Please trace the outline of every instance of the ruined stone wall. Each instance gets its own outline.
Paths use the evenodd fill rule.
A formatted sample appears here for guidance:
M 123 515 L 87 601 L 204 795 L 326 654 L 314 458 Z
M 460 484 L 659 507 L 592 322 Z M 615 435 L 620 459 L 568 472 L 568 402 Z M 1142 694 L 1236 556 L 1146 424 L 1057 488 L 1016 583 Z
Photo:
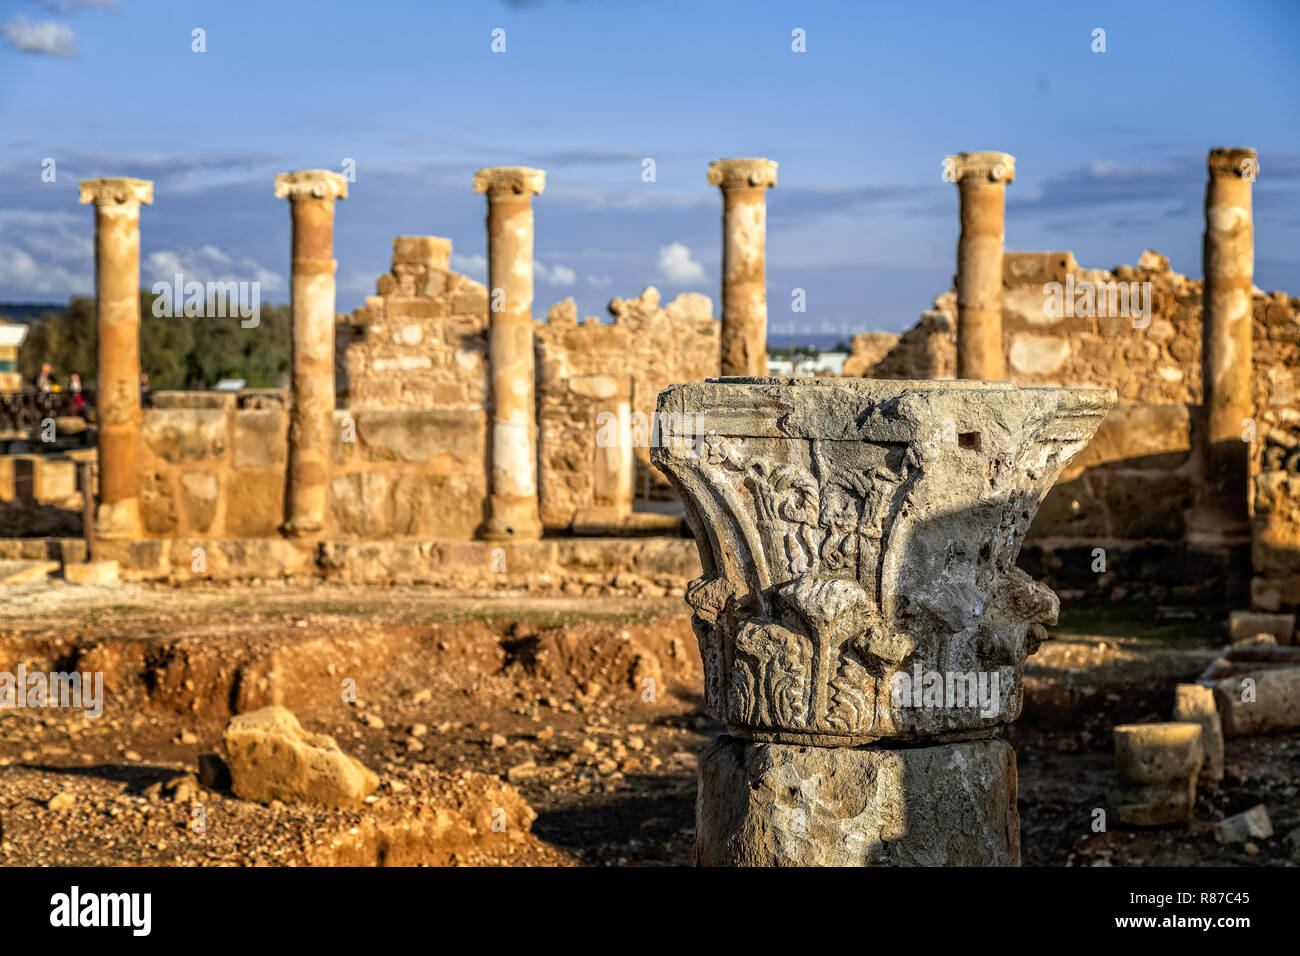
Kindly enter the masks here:
M 572 299 L 551 307 L 547 322 L 535 324 L 539 442 L 539 488 L 543 524 L 550 529 L 567 528 L 581 508 L 599 507 L 611 494 L 601 483 L 608 474 L 597 439 L 600 422 L 609 422 L 620 402 L 630 403 L 637 466 L 636 489 L 643 488 L 657 394 L 671 384 L 718 376 L 720 364 L 719 323 L 712 316 L 712 301 L 706 296 L 685 292 L 662 308 L 658 291 L 650 286 L 637 299 L 613 299 L 608 308 L 615 322 L 603 325 L 593 316 L 579 324 Z M 667 493 L 667 482 L 652 469 L 654 489 Z
M 425 236 L 405 236 L 394 239 L 392 269 L 377 280 L 377 294 L 336 327 L 338 364 L 336 378 L 342 405 L 353 409 L 485 409 L 488 391 L 487 319 L 489 310 L 485 286 L 448 269 L 451 240 Z
M 1253 341 L 1254 362 L 1253 399 L 1259 421 L 1252 453 L 1252 559 L 1254 574 L 1251 591 L 1252 603 L 1261 610 L 1300 610 L 1300 322 L 1296 321 L 1299 301 L 1275 292 L 1266 299 L 1255 298 Z
M 232 538 L 276 535 L 284 515 L 285 464 L 288 421 L 282 391 L 239 394 L 208 392 L 157 392 L 153 408 L 144 411 L 138 465 L 140 485 L 140 512 L 145 536 L 155 538 L 183 537 Z
M 1235 601 L 1245 596 L 1241 556 L 1235 548 L 1195 548 L 1188 543 L 1188 513 L 1204 483 L 1204 466 L 1195 450 L 1201 398 L 1202 282 L 1171 271 L 1165 257 L 1148 250 L 1134 266 L 1105 271 L 1080 268 L 1070 253 L 1007 253 L 1004 261 L 1003 338 L 1008 379 L 1018 384 L 1113 387 L 1121 398 L 1089 447 L 1072 464 L 1044 501 L 1021 554 L 1025 566 L 1068 596 L 1083 594 L 1121 599 Z M 1260 420 L 1252 455 L 1256 473 L 1265 465 L 1266 447 L 1300 448 L 1300 408 L 1291 371 L 1300 359 L 1300 300 L 1257 290 L 1254 297 L 1254 400 Z M 1256 601 L 1277 604 L 1276 587 L 1300 597 L 1300 508 L 1291 508 L 1285 456 L 1279 450 L 1270 461 L 1281 464 L 1255 480 L 1256 573 L 1278 584 L 1256 579 Z M 863 376 L 873 378 L 946 378 L 956 374 L 955 295 L 950 290 Z M 1094 301 L 1093 314 L 1060 315 L 1044 286 L 1072 283 L 1150 283 L 1150 324 L 1143 315 L 1116 314 Z M 1098 571 L 1094 548 L 1105 549 L 1105 571 Z
M 285 454 L 288 419 L 281 394 L 159 393 L 156 407 L 145 414 L 140 468 L 142 517 L 147 537 L 224 539 L 276 536 L 284 519 Z M 325 536 L 331 538 L 470 538 L 482 520 L 486 489 L 483 414 L 463 409 L 336 411 L 334 417 L 336 440 L 329 478 Z
M 51 454 L 18 454 L 0 455 L 0 537 L 39 536 L 78 536 L 82 534 L 83 504 L 79 459 L 94 458 L 93 448 L 82 452 Z

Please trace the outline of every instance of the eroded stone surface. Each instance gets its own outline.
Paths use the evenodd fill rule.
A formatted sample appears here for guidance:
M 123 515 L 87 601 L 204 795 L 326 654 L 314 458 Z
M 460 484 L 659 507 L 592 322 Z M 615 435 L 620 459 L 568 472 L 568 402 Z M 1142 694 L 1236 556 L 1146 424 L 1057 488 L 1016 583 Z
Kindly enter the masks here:
M 661 394 L 659 412 L 669 426 L 651 459 L 678 485 L 700 550 L 704 574 L 687 590 L 706 671 L 706 704 L 739 737 L 836 746 L 896 737 L 927 737 L 985 729 L 1013 720 L 1019 712 L 1023 663 L 1055 621 L 1057 597 L 1014 566 L 1018 549 L 1043 495 L 1066 462 L 1086 444 L 1115 398 L 1103 390 L 1023 388 L 997 383 L 874 382 L 867 380 L 727 379 L 672 387 Z M 943 691 L 938 704 L 929 692 L 933 674 Z M 673 421 L 697 423 L 700 433 L 689 434 Z
M 893 750 L 810 747 L 744 741 L 725 735 L 714 740 L 700 756 L 700 789 L 697 807 L 696 863 L 707 866 L 1013 866 L 1019 864 L 1019 826 L 1016 805 L 1017 782 L 1014 750 L 1004 741 L 990 739 Z
M 234 717 L 226 728 L 223 738 L 234 793 L 243 799 L 266 802 L 276 799 L 337 806 L 358 806 L 378 785 L 378 775 L 340 749 L 332 736 L 305 732 L 291 711 L 279 706 L 270 706 Z
M 1117 726 L 1114 730 L 1116 765 L 1120 786 L 1112 801 L 1118 823 L 1130 826 L 1153 826 L 1185 822 L 1190 819 L 1194 807 L 1197 780 L 1203 759 L 1201 739 L 1202 729 L 1198 723 L 1165 722 Z
M 1175 690 L 1175 702 L 1172 716 L 1174 721 L 1184 721 L 1198 724 L 1202 731 L 1200 739 L 1204 760 L 1200 775 L 1202 779 L 1216 783 L 1222 780 L 1224 772 L 1224 741 L 1221 721 L 1216 709 L 1213 689 L 1196 684 L 1179 684 Z

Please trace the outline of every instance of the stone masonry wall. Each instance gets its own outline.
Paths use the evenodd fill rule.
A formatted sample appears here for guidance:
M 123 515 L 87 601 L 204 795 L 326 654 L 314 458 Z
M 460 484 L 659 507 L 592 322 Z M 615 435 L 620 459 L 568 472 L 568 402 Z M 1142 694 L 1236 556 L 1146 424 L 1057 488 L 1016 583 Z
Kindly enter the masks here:
M 448 269 L 451 240 L 425 236 L 395 237 L 391 270 L 376 281 L 378 294 L 367 298 L 365 304 L 336 326 L 337 385 L 342 405 L 353 409 L 485 409 L 488 395 L 487 290 L 483 285 Z
M 662 308 L 658 290 L 648 286 L 637 299 L 613 299 L 608 308 L 615 322 L 603 325 L 593 316 L 580 324 L 571 298 L 550 308 L 547 322 L 535 324 L 539 442 L 539 488 L 543 525 L 556 529 L 568 527 L 578 510 L 603 500 L 604 489 L 597 487 L 602 470 L 593 466 L 600 413 L 613 412 L 620 401 L 630 402 L 638 472 L 635 484 L 639 492 L 648 467 L 654 487 L 666 493 L 667 483 L 649 463 L 648 453 L 658 393 L 671 384 L 718 376 L 720 365 L 719 322 L 712 317 L 712 302 L 707 296 L 685 292 Z
M 1003 337 L 1008 378 L 1017 384 L 1108 387 L 1121 397 L 1093 441 L 1062 476 L 1041 507 L 1021 555 L 1031 573 L 1048 578 L 1062 593 L 1127 598 L 1231 601 L 1241 599 L 1245 586 L 1236 552 L 1198 550 L 1187 546 L 1187 514 L 1204 479 L 1194 440 L 1201 398 L 1201 281 L 1172 272 L 1165 257 L 1148 250 L 1134 266 L 1105 271 L 1080 268 L 1070 253 L 1007 253 L 1004 260 Z M 1300 300 L 1257 290 L 1254 297 L 1254 400 L 1260 418 L 1251 457 L 1256 478 L 1255 519 L 1256 601 L 1265 605 L 1283 602 L 1279 589 L 1300 602 L 1300 507 L 1291 506 L 1291 475 L 1300 475 L 1300 455 L 1288 471 L 1289 449 L 1300 448 L 1300 406 L 1293 372 L 1300 360 Z M 935 300 L 934 305 L 863 377 L 880 378 L 947 378 L 955 374 L 955 295 L 951 290 Z M 1150 282 L 1150 326 L 1134 329 L 1132 315 L 1054 316 L 1044 285 L 1065 282 L 1070 274 L 1074 283 Z M 1094 548 L 1106 549 L 1107 571 L 1095 572 Z M 1300 503 L 1300 477 L 1296 478 L 1296 501 Z
M 147 537 L 220 539 L 277 536 L 283 519 L 284 471 L 288 418 L 280 394 L 160 393 L 144 418 L 141 462 L 141 511 Z M 470 538 L 481 523 L 486 492 L 484 414 L 470 410 L 368 410 L 335 412 L 336 444 L 330 477 L 325 535 L 331 538 Z

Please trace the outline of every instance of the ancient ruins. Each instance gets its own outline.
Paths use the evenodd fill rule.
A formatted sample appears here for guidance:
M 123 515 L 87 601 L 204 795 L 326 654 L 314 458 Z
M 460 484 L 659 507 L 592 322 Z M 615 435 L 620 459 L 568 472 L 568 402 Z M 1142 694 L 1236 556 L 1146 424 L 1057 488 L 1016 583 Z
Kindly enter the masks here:
M 705 666 L 705 696 L 710 713 L 729 730 L 702 753 L 696 860 L 705 865 L 1019 865 L 1014 752 L 991 732 L 1019 715 L 1022 667 L 1056 622 L 1058 598 L 1015 566 L 1015 558 L 1039 502 L 1064 465 L 1083 448 L 1114 401 L 1114 393 L 987 384 L 736 378 L 674 387 L 661 395 L 661 412 L 699 411 L 706 437 L 674 434 L 652 454 L 682 494 L 705 572 L 686 593 Z
M 1209 151 L 1202 280 L 1180 275 L 1154 250 L 1112 271 L 1080 267 L 1071 253 L 1005 251 L 1006 186 L 1016 179 L 1016 158 L 1000 151 L 950 155 L 943 176 L 959 189 L 955 277 L 912 328 L 898 335 L 863 330 L 841 377 L 780 379 L 767 376 L 766 204 L 778 163 L 758 158 L 718 159 L 700 179 L 721 189 L 721 306 L 697 292 L 663 303 L 656 288 L 610 302 L 611 323 L 578 316 L 574 301 L 534 305 L 535 215 L 544 244 L 546 172 L 512 165 L 467 172 L 465 187 L 486 196 L 486 285 L 451 270 L 452 239 L 412 234 L 393 239 L 391 268 L 353 314 L 336 313 L 334 227 L 350 184 L 331 170 L 295 170 L 274 178 L 291 216 L 292 367 L 290 388 L 155 393 L 148 409 L 140 404 L 140 205 L 167 202 L 147 180 L 106 178 L 81 183 L 81 203 L 94 204 L 99 396 L 94 427 L 63 421 L 54 440 L 7 434 L 0 467 L 0 559 L 32 561 L 73 581 L 197 583 L 265 581 L 421 586 L 449 593 L 685 598 L 700 656 L 705 711 L 723 730 L 699 754 L 694 857 L 702 865 L 1019 865 L 1022 837 L 1012 723 L 1027 705 L 1027 660 L 1051 635 L 1062 602 L 1129 602 L 1230 612 L 1229 648 L 1153 717 L 1113 727 L 1115 778 L 1109 809 L 1120 826 L 1189 826 L 1199 790 L 1221 784 L 1234 738 L 1300 727 L 1300 648 L 1294 647 L 1300 571 L 1300 299 L 1253 286 L 1252 186 L 1260 161 L 1252 149 Z M 273 688 L 294 652 L 277 648 L 275 659 L 218 693 L 239 715 L 226 732 L 227 757 L 268 752 L 267 733 L 345 779 L 330 806 L 364 807 L 382 777 L 344 753 L 348 741 L 306 731 Z M 617 640 L 616 686 L 657 685 L 678 649 Z M 236 767 L 235 793 L 252 800 L 308 800 L 311 775 Z M 1221 839 L 1242 841 L 1273 829 L 1265 810 L 1220 820 Z M 542 667 L 527 635 L 502 635 L 500 667 Z M 578 703 L 597 701 L 607 687 L 584 671 Z

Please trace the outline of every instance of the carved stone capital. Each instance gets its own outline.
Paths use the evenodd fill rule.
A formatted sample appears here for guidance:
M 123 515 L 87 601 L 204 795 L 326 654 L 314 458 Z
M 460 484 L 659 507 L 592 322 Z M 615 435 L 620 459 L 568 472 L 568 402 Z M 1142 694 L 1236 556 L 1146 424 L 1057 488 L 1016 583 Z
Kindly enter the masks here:
M 80 181 L 80 203 L 101 205 L 153 204 L 153 181 L 129 178 L 103 178 L 101 179 Z
M 541 194 L 545 186 L 545 171 L 524 167 L 493 167 L 476 170 L 473 181 L 473 190 L 477 193 L 487 193 L 489 197 L 497 195 Z
M 274 194 L 276 198 L 288 198 L 292 201 L 304 199 L 345 199 L 348 195 L 347 179 L 341 174 L 327 170 L 301 170 L 277 175 L 275 181 L 275 190 Z
M 1207 160 L 1208 173 L 1214 178 L 1225 178 L 1232 177 L 1254 181 L 1259 169 L 1258 156 L 1256 150 L 1249 148 L 1215 148 L 1209 152 Z
M 936 739 L 987 731 L 1018 716 L 1024 663 L 1056 621 L 1057 596 L 1015 566 L 1018 551 L 1040 502 L 1065 464 L 1084 447 L 1115 400 L 1112 390 L 1019 387 L 1005 383 L 821 379 L 729 378 L 669 387 L 659 395 L 660 440 L 650 458 L 682 494 L 705 574 L 686 591 L 705 668 L 706 706 L 737 737 L 794 744 L 853 746 L 887 738 Z M 967 679 L 959 697 L 948 697 L 948 682 Z
M 1007 153 L 992 151 L 959 153 L 945 158 L 945 178 L 956 183 L 968 182 L 979 183 L 1009 183 L 1015 180 L 1015 158 Z
M 731 158 L 711 162 L 708 172 L 708 182 L 712 185 L 717 185 L 725 190 L 736 187 L 775 187 L 777 183 L 777 162 L 759 158 Z

